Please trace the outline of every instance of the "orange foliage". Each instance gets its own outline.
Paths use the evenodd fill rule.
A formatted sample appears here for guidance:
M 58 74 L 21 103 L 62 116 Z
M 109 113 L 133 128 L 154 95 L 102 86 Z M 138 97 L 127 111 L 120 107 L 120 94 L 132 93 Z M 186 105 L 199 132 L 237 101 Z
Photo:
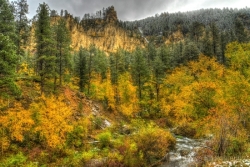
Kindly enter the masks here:
M 243 145 L 246 143 L 247 139 L 247 134 L 244 128 L 243 128 L 238 115 L 234 112 L 232 106 L 222 99 L 221 102 L 217 105 L 218 106 L 210 111 L 210 115 L 206 118 L 205 123 L 206 121 L 206 129 L 210 131 L 207 133 L 210 133 L 214 135 L 213 140 L 213 145 L 216 152 L 220 155 L 239 153 L 243 151 L 245 146 Z
M 118 84 L 119 100 L 120 104 L 119 107 L 119 111 L 126 116 L 131 117 L 132 117 L 138 112 L 139 108 L 138 104 L 138 100 L 136 92 L 136 88 L 131 81 L 131 79 L 128 73 L 125 73 L 119 77 Z
M 58 146 L 62 146 L 66 140 L 66 136 L 68 132 L 72 131 L 73 128 L 70 122 L 70 120 L 72 113 L 71 108 L 64 102 L 62 97 L 55 97 L 53 96 L 49 98 L 41 97 L 40 102 L 32 104 L 32 110 L 36 112 L 36 118 L 37 124 L 35 130 L 36 132 L 40 132 L 41 137 L 45 139 L 48 146 L 54 148 Z
M 22 142 L 24 139 L 24 134 L 30 131 L 34 124 L 34 122 L 31 117 L 31 112 L 28 111 L 23 109 L 20 103 L 15 103 L 15 105 L 14 107 L 9 109 L 5 114 L 0 116 L 0 134 L 1 148 L 3 153 L 3 150 L 7 149 L 11 141 L 17 141 Z

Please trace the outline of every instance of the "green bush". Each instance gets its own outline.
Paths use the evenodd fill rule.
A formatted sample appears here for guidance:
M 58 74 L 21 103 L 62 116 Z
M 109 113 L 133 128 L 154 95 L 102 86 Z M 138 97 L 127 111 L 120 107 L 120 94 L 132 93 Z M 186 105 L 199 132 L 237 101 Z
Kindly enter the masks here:
M 20 166 L 24 164 L 26 162 L 27 158 L 28 157 L 24 156 L 22 152 L 17 153 L 19 154 L 12 155 L 4 160 L 1 164 L 0 162 L 0 166 L 7 167 L 11 167 Z
M 67 142 L 68 146 L 81 147 L 83 146 L 83 139 L 85 138 L 85 134 L 84 136 L 86 130 L 85 129 L 84 127 L 79 125 L 79 126 L 74 127 L 73 131 L 69 133 L 68 132 L 67 138 Z
M 110 132 L 104 132 L 98 135 L 98 139 L 100 143 L 100 147 L 103 148 L 112 146 L 111 145 L 111 138 L 112 136 Z
M 235 155 L 239 155 L 246 151 L 246 141 L 238 139 L 239 138 L 234 137 L 230 140 L 229 141 L 228 148 L 226 154 L 227 152 L 227 155 L 231 156 Z

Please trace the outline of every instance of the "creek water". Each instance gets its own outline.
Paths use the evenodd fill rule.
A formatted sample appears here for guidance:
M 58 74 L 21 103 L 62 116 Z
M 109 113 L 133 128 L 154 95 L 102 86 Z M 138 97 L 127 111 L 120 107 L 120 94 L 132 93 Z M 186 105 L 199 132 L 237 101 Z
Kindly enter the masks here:
M 141 28 L 142 27 L 137 28 L 139 29 L 139 31 L 144 39 L 145 39 L 145 40 L 148 44 L 149 42 L 145 36 L 144 38 L 143 32 Z
M 196 166 L 195 163 L 195 151 L 199 148 L 205 145 L 205 140 L 197 139 L 192 139 L 185 137 L 176 137 L 176 145 L 175 149 L 169 152 L 168 155 L 168 161 L 163 163 L 160 167 L 189 167 Z

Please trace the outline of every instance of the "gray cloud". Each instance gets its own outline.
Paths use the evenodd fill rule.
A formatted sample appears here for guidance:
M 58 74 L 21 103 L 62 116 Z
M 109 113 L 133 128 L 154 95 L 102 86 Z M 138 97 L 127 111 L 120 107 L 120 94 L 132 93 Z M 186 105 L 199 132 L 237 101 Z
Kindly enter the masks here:
M 195 10 L 203 8 L 213 8 L 217 7 L 219 8 L 226 7 L 241 8 L 246 6 L 250 6 L 250 2 L 246 2 L 246 0 L 219 0 L 221 1 L 215 0 L 43 0 L 45 1 L 39 0 L 28 0 L 30 8 L 30 12 L 29 17 L 35 16 L 39 3 L 45 2 L 49 5 L 51 9 L 56 9 L 59 13 L 61 9 L 68 10 L 68 12 L 74 15 L 74 16 L 78 16 L 82 17 L 86 13 L 94 13 L 98 10 L 100 10 L 104 7 L 105 8 L 112 5 L 114 6 L 117 12 L 119 19 L 124 20 L 137 20 L 163 12 L 168 12 L 173 13 L 171 12 L 186 11 Z

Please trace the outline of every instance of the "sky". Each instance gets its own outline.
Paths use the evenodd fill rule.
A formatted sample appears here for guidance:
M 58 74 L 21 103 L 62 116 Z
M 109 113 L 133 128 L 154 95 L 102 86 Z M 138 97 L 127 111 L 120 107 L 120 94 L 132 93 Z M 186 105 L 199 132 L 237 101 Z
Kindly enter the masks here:
M 142 19 L 150 16 L 154 16 L 155 14 L 165 12 L 172 13 L 180 11 L 182 12 L 196 10 L 204 8 L 204 9 L 209 8 L 221 8 L 225 7 L 232 8 L 241 8 L 250 7 L 250 0 L 27 0 L 29 7 L 29 13 L 28 17 L 31 18 L 35 15 L 39 4 L 44 2 L 48 4 L 50 8 L 56 10 L 60 13 L 61 9 L 67 10 L 69 13 L 82 18 L 85 13 L 94 13 L 97 11 L 102 9 L 103 7 L 106 8 L 112 5 L 114 6 L 116 11 L 117 11 L 118 19 L 125 21 L 129 21 Z

